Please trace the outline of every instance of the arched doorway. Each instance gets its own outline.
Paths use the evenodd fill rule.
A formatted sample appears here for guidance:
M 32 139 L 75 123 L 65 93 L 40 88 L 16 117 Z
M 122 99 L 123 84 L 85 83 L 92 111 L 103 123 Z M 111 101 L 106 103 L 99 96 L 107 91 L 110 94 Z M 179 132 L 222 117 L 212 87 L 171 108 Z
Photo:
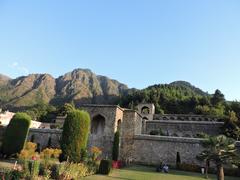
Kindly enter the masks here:
M 120 118 L 117 122 L 117 131 L 120 132 L 121 130 L 121 120 Z
M 150 113 L 150 109 L 146 106 L 144 106 L 143 108 L 142 106 L 141 113 L 142 114 L 149 114 Z
M 91 134 L 98 135 L 100 135 L 104 133 L 105 123 L 105 119 L 102 115 L 98 114 L 99 115 L 94 116 L 91 123 Z

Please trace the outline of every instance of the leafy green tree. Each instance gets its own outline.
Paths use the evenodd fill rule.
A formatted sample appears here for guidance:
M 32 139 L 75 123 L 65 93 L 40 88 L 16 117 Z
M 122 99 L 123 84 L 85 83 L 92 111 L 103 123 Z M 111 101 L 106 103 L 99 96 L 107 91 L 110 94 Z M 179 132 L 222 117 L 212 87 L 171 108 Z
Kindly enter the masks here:
M 199 114 L 208 115 L 210 114 L 210 107 L 206 105 L 201 106 L 203 105 L 198 105 L 197 107 L 196 105 L 195 112 L 195 113 Z
M 217 89 L 213 95 L 212 99 L 211 97 L 211 102 L 213 106 L 217 106 L 225 101 L 225 97 L 224 96 L 221 92 L 221 91 Z
M 3 142 L 3 154 L 10 156 L 19 153 L 23 148 L 26 141 L 29 130 L 29 129 L 31 122 L 31 117 L 29 116 L 25 113 L 16 113 L 8 125 L 5 132 Z
M 230 111 L 227 118 L 226 117 L 225 122 L 223 127 L 223 131 L 226 136 L 233 138 L 237 140 L 239 140 L 240 138 L 240 127 L 237 125 L 238 119 L 236 116 L 236 113 L 234 111 Z
M 69 112 L 66 119 L 63 127 L 63 131 L 62 135 L 61 144 L 62 153 L 60 159 L 62 161 L 67 160 L 67 159 L 71 162 L 80 162 L 81 160 L 81 155 L 83 151 L 85 151 L 87 144 L 90 127 L 90 118 L 88 113 L 84 111 L 76 110 L 71 110 L 73 111 Z
M 32 119 L 37 121 L 44 122 L 51 122 L 54 118 L 55 120 L 56 112 L 56 108 L 54 106 L 44 103 L 39 103 L 25 111 Z
M 199 154 L 197 158 L 202 159 L 200 160 L 210 161 L 214 162 L 217 168 L 217 179 L 220 180 L 224 180 L 224 173 L 223 164 L 227 163 L 231 163 L 237 156 L 236 153 L 235 142 L 233 139 L 227 138 L 227 137 L 223 135 L 218 135 L 220 136 L 216 136 L 210 137 L 208 138 L 203 141 L 203 147 L 207 148 Z
M 59 108 L 58 113 L 60 115 L 66 115 L 70 112 L 74 110 L 75 108 L 74 104 L 66 103 L 64 105 Z
M 235 112 L 234 111 L 230 111 L 229 114 L 229 120 L 232 122 L 237 123 L 238 121 L 238 119 Z

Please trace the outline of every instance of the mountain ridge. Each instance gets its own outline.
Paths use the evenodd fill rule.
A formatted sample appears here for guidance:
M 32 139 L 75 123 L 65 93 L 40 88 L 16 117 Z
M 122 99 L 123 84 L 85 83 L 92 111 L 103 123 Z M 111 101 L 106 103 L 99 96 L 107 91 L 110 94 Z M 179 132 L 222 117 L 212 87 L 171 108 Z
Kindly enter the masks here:
M 111 79 L 105 76 L 97 75 L 88 69 L 81 69 L 79 68 L 74 70 L 56 78 L 49 74 L 30 74 L 26 76 L 21 76 L 14 79 L 9 78 L 4 75 L 0 75 L 0 105 L 10 107 L 19 107 L 32 106 L 38 103 L 50 103 L 56 105 L 65 103 L 73 101 L 77 104 L 86 103 L 108 103 L 112 104 L 116 102 L 122 92 L 128 89 L 127 85 L 121 83 L 116 80 Z
M 10 77 L 0 74 L 0 105 L 4 107 L 13 108 L 11 107 L 17 108 L 33 106 L 39 103 L 49 103 L 53 105 L 61 105 L 67 102 L 73 102 L 77 105 L 86 103 L 105 104 L 119 104 L 119 100 L 124 96 L 129 94 L 133 91 L 141 91 L 135 88 L 129 89 L 128 86 L 116 80 L 108 78 L 107 76 L 97 75 L 89 69 L 84 69 L 78 68 L 66 73 L 56 78 L 49 74 L 45 73 L 30 74 L 26 76 L 22 76 L 12 79 Z M 165 85 L 176 87 L 176 89 L 184 89 L 189 90 L 192 94 L 196 94 L 202 96 L 207 96 L 208 94 L 188 82 L 184 81 L 175 81 Z M 155 87 L 161 88 L 165 86 L 162 84 L 154 85 L 143 89 L 146 89 L 150 87 Z

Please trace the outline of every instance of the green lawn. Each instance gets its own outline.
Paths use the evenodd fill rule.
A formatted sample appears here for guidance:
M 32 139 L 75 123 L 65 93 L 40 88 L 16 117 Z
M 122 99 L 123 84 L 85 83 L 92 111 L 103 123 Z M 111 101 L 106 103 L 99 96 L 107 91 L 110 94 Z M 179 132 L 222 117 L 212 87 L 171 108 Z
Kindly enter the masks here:
M 155 172 L 155 169 L 150 167 L 136 166 L 132 167 L 119 170 L 113 170 L 113 171 L 109 176 L 95 175 L 84 178 L 86 180 L 118 180 L 116 179 L 123 180 L 201 180 L 206 179 L 199 173 L 195 173 L 179 171 L 174 171 L 176 170 L 170 171 L 170 173 L 169 174 L 159 173 Z M 237 180 L 240 178 L 234 177 L 225 177 L 225 180 Z M 216 179 L 216 175 L 210 175 L 210 180 L 212 180 Z

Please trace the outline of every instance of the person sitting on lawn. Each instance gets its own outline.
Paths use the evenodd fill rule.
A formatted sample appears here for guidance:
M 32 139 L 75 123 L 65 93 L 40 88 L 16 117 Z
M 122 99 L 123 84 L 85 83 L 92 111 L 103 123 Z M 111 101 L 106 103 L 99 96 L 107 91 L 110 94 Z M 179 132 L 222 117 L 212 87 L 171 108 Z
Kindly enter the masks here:
M 161 172 L 163 165 L 162 167 L 162 162 L 159 162 L 161 163 L 157 166 L 156 171 L 157 172 Z
M 169 172 L 169 168 L 165 163 L 162 169 L 162 170 L 164 173 L 168 173 Z

